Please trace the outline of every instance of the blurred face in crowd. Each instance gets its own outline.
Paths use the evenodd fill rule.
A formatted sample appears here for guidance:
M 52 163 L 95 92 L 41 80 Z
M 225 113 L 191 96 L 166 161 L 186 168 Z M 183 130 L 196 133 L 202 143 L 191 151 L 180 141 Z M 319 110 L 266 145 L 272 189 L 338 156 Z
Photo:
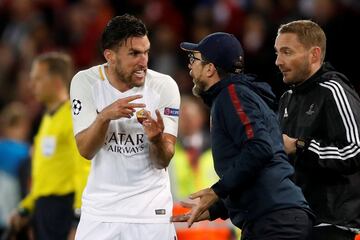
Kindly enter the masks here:
M 51 101 L 53 99 L 55 94 L 58 89 L 57 90 L 58 85 L 55 82 L 52 75 L 49 72 L 47 63 L 43 62 L 35 61 L 32 66 L 31 68 L 30 75 L 30 85 L 33 91 L 33 93 L 35 97 L 39 102 L 43 103 L 47 103 Z
M 110 63 L 110 67 L 113 72 L 118 80 L 119 80 L 127 86 L 126 90 L 134 87 L 138 87 L 143 86 L 145 78 L 148 65 L 149 52 L 150 48 L 150 44 L 149 40 L 147 36 L 141 37 L 131 37 L 121 44 L 113 50 L 107 50 L 109 55 L 108 62 Z
M 188 66 L 190 70 L 190 73 L 189 73 L 193 80 L 194 86 L 192 90 L 194 95 L 198 96 L 203 92 L 207 90 L 207 82 L 206 71 L 205 67 L 207 63 L 203 60 L 202 59 L 200 52 L 192 52 L 190 53 L 189 54 L 189 64 Z
M 283 33 L 278 35 L 275 41 L 275 49 L 277 57 L 275 63 L 283 74 L 283 79 L 284 83 L 291 85 L 295 84 L 295 85 L 299 84 L 308 79 L 311 75 L 311 60 L 313 56 L 313 48 L 306 49 L 304 45 L 300 43 L 296 34 L 292 33 Z
M 190 136 L 197 133 L 201 131 L 204 126 L 205 120 L 205 115 L 199 104 L 193 100 L 189 99 L 182 99 L 181 103 L 179 125 L 179 135 L 182 137 L 186 136 Z

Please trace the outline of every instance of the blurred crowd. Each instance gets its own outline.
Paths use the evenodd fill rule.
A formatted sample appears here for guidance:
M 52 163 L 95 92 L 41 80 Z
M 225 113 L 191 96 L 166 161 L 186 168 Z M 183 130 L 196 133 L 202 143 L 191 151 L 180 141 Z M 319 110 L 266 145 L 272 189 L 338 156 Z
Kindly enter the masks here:
M 185 39 L 196 42 L 209 33 L 216 31 L 224 31 L 232 33 L 240 39 L 245 50 L 246 70 L 258 75 L 273 86 L 275 92 L 279 95 L 284 91 L 280 75 L 274 66 L 275 56 L 273 46 L 277 27 L 285 21 L 302 18 L 312 19 L 323 27 L 328 37 L 328 46 L 327 59 L 331 61 L 335 67 L 344 72 L 358 86 L 360 77 L 356 68 L 356 62 L 350 60 L 352 55 L 359 53 L 359 38 L 355 32 L 360 19 L 360 3 L 356 0 L 196 0 L 92 0 L 0 0 L 0 108 L 15 99 L 26 103 L 32 115 L 37 115 L 40 109 L 34 104 L 27 88 L 29 66 L 35 55 L 52 50 L 60 50 L 70 53 L 75 62 L 77 69 L 83 69 L 105 60 L 99 50 L 98 41 L 103 27 L 111 17 L 128 12 L 139 16 L 148 27 L 151 43 L 150 68 L 169 74 L 178 82 L 182 93 L 189 93 L 193 86 L 184 63 L 188 58 L 179 50 L 179 43 Z
M 326 60 L 330 61 L 336 69 L 346 74 L 360 92 L 360 76 L 355 59 L 359 56 L 360 42 L 359 34 L 355 33 L 360 20 L 360 1 L 356 0 L 0 0 L 0 108 L 3 112 L 2 126 L 0 134 L 0 138 L 12 138 L 25 144 L 15 147 L 23 149 L 28 149 L 44 108 L 34 98 L 29 88 L 29 71 L 32 61 L 38 54 L 53 50 L 63 51 L 72 55 L 77 71 L 105 61 L 99 49 L 99 38 L 105 25 L 113 16 L 130 13 L 140 17 L 148 27 L 151 46 L 149 68 L 171 75 L 177 81 L 182 95 L 190 95 L 193 84 L 185 67 L 188 60 L 187 56 L 179 49 L 179 43 L 184 40 L 197 42 L 210 32 L 221 31 L 232 33 L 242 42 L 245 53 L 245 71 L 256 74 L 269 83 L 279 98 L 285 89 L 282 78 L 275 65 L 274 41 L 277 27 L 284 22 L 301 18 L 314 20 L 323 27 L 328 39 L 327 55 Z M 198 109 L 194 102 L 184 106 L 194 110 L 189 110 L 189 118 L 194 120 L 195 128 L 192 134 L 191 120 L 186 120 L 186 126 L 179 131 L 179 149 L 188 150 L 190 166 L 197 170 L 199 164 L 193 159 L 199 159 L 209 148 L 208 138 L 203 129 L 207 129 L 207 114 Z M 16 177 L 27 175 L 20 171 L 23 161 L 18 159 L 11 173 Z M 178 189 L 174 197 L 180 199 L 193 191 L 188 189 L 185 193 Z M 22 181 L 20 194 L 23 195 L 29 183 Z M 16 126 L 17 131 L 8 133 L 12 126 Z M 181 176 L 176 176 L 175 182 L 182 181 Z M 203 115 L 197 122 L 195 115 Z M 197 101 L 187 99 L 185 103 Z M 19 111 L 24 114 L 16 115 Z M 5 157 L 1 154 L 0 159 Z M 2 166 L 0 161 L 0 171 Z

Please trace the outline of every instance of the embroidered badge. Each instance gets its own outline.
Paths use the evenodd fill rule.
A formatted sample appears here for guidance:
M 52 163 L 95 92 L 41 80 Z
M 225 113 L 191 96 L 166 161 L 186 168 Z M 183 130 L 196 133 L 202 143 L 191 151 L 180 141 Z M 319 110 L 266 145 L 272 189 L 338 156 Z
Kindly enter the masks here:
M 76 99 L 73 99 L 72 104 L 73 113 L 74 115 L 78 115 L 80 112 L 82 108 L 82 104 L 80 100 Z
M 171 108 L 166 107 L 164 110 L 164 115 L 173 116 L 179 116 L 179 109 Z
M 306 112 L 307 115 L 311 115 L 315 112 L 314 109 L 315 105 L 313 104 L 311 104 L 309 110 L 307 111 Z

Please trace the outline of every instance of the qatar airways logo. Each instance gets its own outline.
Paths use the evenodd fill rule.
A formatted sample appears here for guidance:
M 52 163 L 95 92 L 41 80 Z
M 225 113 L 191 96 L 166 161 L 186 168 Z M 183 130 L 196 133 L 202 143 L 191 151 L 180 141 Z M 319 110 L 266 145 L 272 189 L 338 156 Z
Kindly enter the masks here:
M 144 151 L 145 147 L 144 139 L 145 137 L 143 133 L 133 134 L 114 132 L 111 133 L 106 135 L 105 142 L 105 146 L 106 150 L 110 152 L 114 152 L 126 155 L 133 155 Z

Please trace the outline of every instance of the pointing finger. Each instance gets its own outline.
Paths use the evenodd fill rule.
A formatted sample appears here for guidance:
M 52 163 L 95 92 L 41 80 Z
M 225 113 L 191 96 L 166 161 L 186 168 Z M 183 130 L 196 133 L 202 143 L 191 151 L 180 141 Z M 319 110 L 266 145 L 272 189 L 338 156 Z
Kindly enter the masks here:
M 131 95 L 133 96 L 129 96 L 121 99 L 127 102 L 129 102 L 133 101 L 137 99 L 139 99 L 143 97 L 142 95 Z
M 129 108 L 144 108 L 147 106 L 143 103 L 128 103 L 127 106 Z

